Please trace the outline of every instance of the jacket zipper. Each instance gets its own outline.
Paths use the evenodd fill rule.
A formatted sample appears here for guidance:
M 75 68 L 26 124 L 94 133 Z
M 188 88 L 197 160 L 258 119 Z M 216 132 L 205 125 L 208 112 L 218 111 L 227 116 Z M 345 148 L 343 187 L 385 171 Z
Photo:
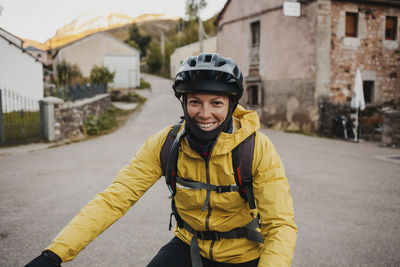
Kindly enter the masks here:
M 210 201 L 208 204 L 208 211 L 205 222 L 205 226 L 206 230 L 209 230 L 209 221 L 211 214 L 212 209 L 210 205 Z M 206 181 L 209 185 L 210 184 L 209 167 L 209 160 L 207 159 L 206 163 L 205 161 L 206 167 Z
M 212 153 L 212 152 L 216 144 L 219 137 L 220 133 L 219 134 L 215 140 L 215 141 L 211 149 L 208 157 L 206 161 L 205 160 L 206 168 L 206 180 L 209 185 L 210 183 L 209 167 L 209 163 Z M 210 197 L 210 200 L 208 204 L 208 212 L 206 217 L 205 226 L 206 230 L 210 230 L 209 227 L 209 222 L 211 215 L 212 209 L 210 205 L 211 199 Z M 210 254 L 210 260 L 213 261 L 213 248 L 215 241 L 213 239 L 210 245 L 209 256 Z

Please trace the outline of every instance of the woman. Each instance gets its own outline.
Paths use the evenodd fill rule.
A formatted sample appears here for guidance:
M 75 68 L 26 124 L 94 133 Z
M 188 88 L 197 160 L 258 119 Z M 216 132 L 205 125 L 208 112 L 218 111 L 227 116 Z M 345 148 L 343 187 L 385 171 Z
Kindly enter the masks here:
M 72 260 L 83 248 L 120 217 L 164 174 L 173 195 L 172 205 L 177 224 L 174 231 L 175 237 L 159 251 L 148 266 L 290 266 L 293 255 L 297 233 L 293 212 L 292 199 L 282 163 L 274 147 L 267 137 L 258 131 L 259 120 L 256 112 L 246 110 L 237 103 L 243 94 L 242 75 L 236 64 L 230 59 L 214 54 L 201 54 L 196 57 L 191 57 L 183 62 L 174 82 L 173 88 L 176 95 L 181 102 L 184 114 L 184 124 L 169 127 L 150 137 L 136 154 L 129 165 L 121 170 L 112 184 L 103 192 L 98 194 L 59 234 L 45 251 L 26 266 L 60 266 L 61 262 Z M 241 173 L 248 169 L 249 175 Z

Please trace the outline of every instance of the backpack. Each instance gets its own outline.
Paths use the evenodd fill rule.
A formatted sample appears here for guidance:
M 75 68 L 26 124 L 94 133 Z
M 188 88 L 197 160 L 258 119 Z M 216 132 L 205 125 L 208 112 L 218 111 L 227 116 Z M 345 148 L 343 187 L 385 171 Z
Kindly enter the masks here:
M 203 189 L 207 190 L 206 200 L 203 206 L 202 210 L 206 210 L 212 190 L 218 193 L 237 191 L 249 204 L 250 209 L 255 209 L 255 205 L 253 189 L 252 164 L 254 148 L 254 133 L 247 138 L 232 150 L 232 161 L 236 185 L 218 186 L 187 180 L 181 177 L 177 176 L 177 164 L 179 148 L 180 143 L 185 135 L 185 129 L 180 130 L 182 122 L 173 126 L 166 139 L 160 153 L 160 158 L 162 170 L 166 180 L 167 185 L 171 193 L 171 204 L 172 212 L 170 216 L 169 227 L 170 231 L 172 227 L 172 216 L 175 216 L 178 228 L 184 228 L 193 235 L 190 244 L 190 251 L 192 267 L 203 267 L 197 239 L 208 240 L 246 238 L 257 243 L 264 243 L 261 233 L 257 231 L 259 225 L 259 216 L 246 225 L 242 227 L 235 228 L 227 232 L 209 231 L 197 231 L 184 221 L 180 216 L 175 205 L 176 183 L 178 182 L 184 186 L 194 189 Z
M 253 133 L 232 150 L 232 163 L 237 187 L 227 186 L 219 186 L 212 190 L 219 193 L 233 191 L 238 191 L 242 198 L 248 201 L 250 209 L 256 209 L 253 190 L 252 164 L 254 148 L 254 133 Z M 177 161 L 179 145 L 184 136 L 184 130 L 178 133 L 179 129 L 181 128 L 182 122 L 175 124 L 169 133 L 165 141 L 160 154 L 161 168 L 166 179 L 166 183 L 171 193 L 170 199 L 174 197 L 176 193 L 177 169 Z M 187 183 L 187 181 L 178 178 L 179 182 Z M 201 188 L 209 190 L 209 188 Z

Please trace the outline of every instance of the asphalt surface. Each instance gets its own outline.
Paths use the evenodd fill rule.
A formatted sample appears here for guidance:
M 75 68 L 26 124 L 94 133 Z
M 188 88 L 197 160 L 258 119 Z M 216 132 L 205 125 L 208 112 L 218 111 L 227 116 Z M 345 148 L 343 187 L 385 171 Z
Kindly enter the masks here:
M 280 154 L 285 166 L 293 196 L 296 220 L 299 230 L 297 244 L 292 266 L 400 266 L 400 151 L 388 148 L 381 148 L 375 143 L 354 143 L 261 129 L 270 137 Z M 142 108 L 131 117 L 123 128 L 112 134 L 81 142 L 49 149 L 18 149 L 18 154 L 0 148 L 0 266 L 22 266 L 38 255 L 56 235 L 93 196 L 107 187 L 121 168 L 128 163 L 145 139 L 167 125 L 177 122 L 181 113 L 179 102 L 172 95 L 171 81 L 148 75 L 143 75 L 152 85 L 152 94 Z M 172 233 L 168 231 L 170 204 L 168 190 L 161 178 L 129 212 L 84 249 L 73 261 L 63 264 L 63 266 L 145 266 L 163 245 L 172 238 Z

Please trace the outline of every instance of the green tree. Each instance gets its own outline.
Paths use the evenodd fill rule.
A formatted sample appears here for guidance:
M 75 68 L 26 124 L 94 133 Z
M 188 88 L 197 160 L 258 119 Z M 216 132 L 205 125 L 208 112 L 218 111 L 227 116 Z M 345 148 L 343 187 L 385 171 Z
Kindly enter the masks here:
M 162 66 L 163 62 L 161 51 L 161 49 L 157 42 L 153 41 L 150 43 L 149 50 L 149 55 L 147 60 L 147 64 L 151 72 L 156 73 L 160 71 Z
M 110 72 L 107 67 L 103 67 L 97 66 L 95 65 L 91 70 L 90 77 L 90 81 L 92 84 L 107 83 L 105 84 L 113 82 L 115 76 L 115 72 Z
M 83 76 L 77 64 L 72 64 L 64 60 L 56 66 L 57 73 L 56 78 L 56 84 L 60 86 L 71 85 L 76 82 L 83 80 Z
M 152 39 L 151 36 L 142 36 L 140 33 L 139 29 L 135 23 L 133 23 L 129 31 L 129 37 L 125 42 L 130 45 L 136 48 L 139 48 L 141 52 L 141 57 L 146 57 L 147 55 L 147 50 L 148 46 Z
M 207 5 L 206 1 L 204 0 L 186 0 L 186 14 L 188 18 L 189 21 L 193 20 L 197 20 L 199 18 L 199 14 L 201 10 L 205 8 Z

